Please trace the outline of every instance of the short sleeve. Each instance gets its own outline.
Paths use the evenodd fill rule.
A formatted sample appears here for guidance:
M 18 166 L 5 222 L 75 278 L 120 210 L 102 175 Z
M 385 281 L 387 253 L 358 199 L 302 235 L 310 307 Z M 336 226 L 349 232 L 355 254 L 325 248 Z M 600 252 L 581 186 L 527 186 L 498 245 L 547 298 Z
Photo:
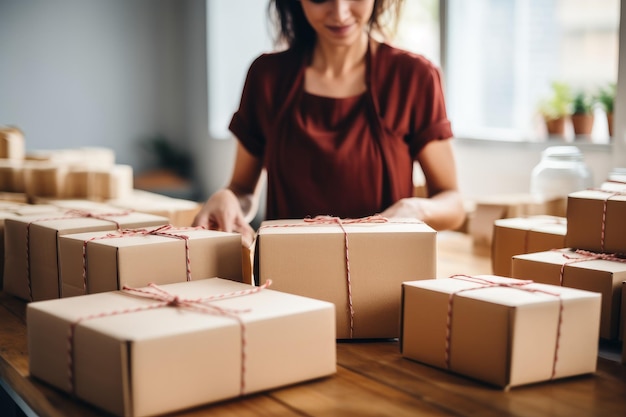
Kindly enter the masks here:
M 246 77 L 238 110 L 234 114 L 229 125 L 229 129 L 249 152 L 257 157 L 261 157 L 264 153 L 266 138 L 263 131 L 261 120 L 265 116 L 263 113 L 264 109 L 262 103 L 267 105 L 266 96 L 264 90 L 264 55 L 261 55 L 251 64 Z
M 423 80 L 419 84 L 421 87 L 420 103 L 414 107 L 415 111 L 422 112 L 418 115 L 414 115 L 413 119 L 415 122 L 407 139 L 409 144 L 412 157 L 416 158 L 420 151 L 430 142 L 434 140 L 440 140 L 452 138 L 453 134 L 450 121 L 448 120 L 440 70 L 431 63 L 423 74 Z

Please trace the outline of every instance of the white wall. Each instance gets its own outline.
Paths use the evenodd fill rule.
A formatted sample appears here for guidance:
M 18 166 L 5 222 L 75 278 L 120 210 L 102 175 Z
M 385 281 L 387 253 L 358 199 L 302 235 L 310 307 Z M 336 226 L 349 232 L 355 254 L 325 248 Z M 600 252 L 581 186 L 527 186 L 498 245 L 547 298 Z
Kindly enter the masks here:
M 54 149 L 84 146 L 106 146 L 115 150 L 118 162 L 131 164 L 139 169 L 147 162 L 139 151 L 138 141 L 162 134 L 187 146 L 184 65 L 187 53 L 184 34 L 187 29 L 184 12 L 193 0 L 54 0 L 0 0 L 0 124 L 17 125 L 25 131 L 27 150 Z

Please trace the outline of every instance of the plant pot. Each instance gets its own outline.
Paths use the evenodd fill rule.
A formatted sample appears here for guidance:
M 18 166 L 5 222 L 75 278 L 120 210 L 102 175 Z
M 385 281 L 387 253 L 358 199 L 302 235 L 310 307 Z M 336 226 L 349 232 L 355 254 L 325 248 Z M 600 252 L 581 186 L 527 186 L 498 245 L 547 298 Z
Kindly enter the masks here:
M 607 121 L 608 125 L 609 137 L 612 138 L 613 136 L 613 113 L 611 112 L 612 113 L 607 113 Z
M 549 136 L 556 136 L 565 137 L 565 117 L 561 117 L 556 119 L 545 119 L 546 128 Z
M 594 120 L 593 114 L 572 114 L 571 117 L 572 125 L 574 132 L 575 136 L 590 136 L 592 131 Z

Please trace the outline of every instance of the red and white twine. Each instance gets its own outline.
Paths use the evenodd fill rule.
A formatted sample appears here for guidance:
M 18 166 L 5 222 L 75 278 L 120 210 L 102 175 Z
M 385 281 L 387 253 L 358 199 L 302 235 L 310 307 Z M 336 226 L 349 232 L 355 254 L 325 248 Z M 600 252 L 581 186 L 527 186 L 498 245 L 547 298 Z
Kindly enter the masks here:
M 566 266 L 571 264 L 595 260 L 602 260 L 613 261 L 617 262 L 626 263 L 626 259 L 615 254 L 607 253 L 597 253 L 589 251 L 579 249 L 572 252 L 564 252 L 560 250 L 556 250 L 557 252 L 561 252 L 563 257 L 567 260 L 561 265 L 559 277 L 559 283 L 561 286 L 563 285 L 565 269 Z M 576 257 L 571 255 L 574 254 L 579 255 Z
M 555 378 L 559 351 L 563 318 L 563 301 L 560 294 L 536 288 L 527 288 L 526 286 L 534 282 L 530 280 L 525 280 L 517 282 L 508 282 L 510 283 L 492 281 L 485 278 L 466 275 L 454 275 L 449 278 L 467 281 L 479 284 L 481 285 L 477 287 L 466 288 L 455 291 L 449 294 L 446 325 L 445 346 L 444 352 L 446 369 L 450 369 L 451 356 L 450 354 L 451 348 L 453 305 L 455 295 L 463 292 L 483 289 L 500 287 L 520 290 L 532 293 L 536 293 L 545 294 L 558 297 L 559 305 L 556 340 L 551 375 L 551 379 Z
M 607 193 L 608 195 L 603 201 L 603 206 L 601 227 L 600 246 L 600 251 L 603 252 L 605 251 L 605 247 L 606 227 L 607 214 L 608 202 L 611 198 L 619 196 L 626 196 L 626 191 L 612 191 L 601 189 L 595 188 L 591 190 Z
M 67 345 L 67 361 L 68 383 L 69 393 L 76 394 L 74 350 L 76 328 L 82 323 L 89 320 L 133 313 L 157 309 L 165 307 L 182 308 L 200 313 L 230 318 L 236 320 L 241 330 L 241 356 L 240 379 L 240 396 L 245 395 L 246 349 L 247 345 L 245 324 L 240 315 L 252 310 L 249 309 L 233 309 L 225 308 L 210 303 L 220 300 L 255 294 L 265 289 L 271 285 L 271 279 L 260 286 L 228 293 L 193 299 L 183 298 L 168 292 L 155 284 L 151 284 L 146 288 L 133 288 L 125 286 L 120 293 L 151 299 L 157 301 L 156 303 L 88 315 L 77 319 L 71 323 L 68 330 Z
M 350 337 L 352 340 L 354 333 L 354 322 L 355 312 L 353 304 L 352 287 L 352 281 L 350 265 L 349 244 L 348 233 L 343 225 L 370 223 L 390 223 L 388 219 L 379 215 L 368 216 L 368 217 L 352 219 L 350 218 L 342 219 L 338 217 L 330 216 L 318 216 L 311 218 L 307 218 L 303 219 L 305 225 L 321 225 L 325 224 L 338 225 L 342 230 L 344 238 L 344 257 L 346 268 L 346 280 L 348 308 L 350 332 Z M 300 223 L 294 223 L 290 224 L 284 224 L 266 225 L 260 228 L 300 227 L 304 225 Z
M 33 297 L 30 262 L 30 229 L 33 224 L 39 222 L 83 218 L 92 218 L 112 222 L 116 225 L 117 231 L 121 228 L 120 223 L 109 217 L 116 217 L 128 215 L 132 211 L 126 211 L 111 213 L 96 213 L 80 210 L 67 210 L 63 216 L 42 218 L 33 220 L 28 223 L 26 227 L 26 274 L 29 296 L 29 301 L 33 301 Z
M 192 280 L 191 271 L 191 264 L 189 242 L 189 236 L 178 233 L 190 230 L 204 230 L 204 227 L 174 227 L 168 224 L 152 229 L 119 229 L 115 232 L 100 236 L 97 236 L 84 240 L 82 250 L 82 258 L 83 266 L 82 271 L 83 289 L 86 293 L 88 284 L 87 275 L 87 251 L 88 243 L 96 240 L 143 236 L 148 236 L 152 235 L 157 236 L 169 237 L 183 240 L 185 245 L 186 277 L 187 282 Z

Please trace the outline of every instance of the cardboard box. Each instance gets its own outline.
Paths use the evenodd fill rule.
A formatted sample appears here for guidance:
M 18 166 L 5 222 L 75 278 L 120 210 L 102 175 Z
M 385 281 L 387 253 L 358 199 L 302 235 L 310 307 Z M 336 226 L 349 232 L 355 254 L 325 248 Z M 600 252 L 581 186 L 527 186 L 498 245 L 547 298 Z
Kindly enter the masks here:
M 492 246 L 492 240 L 494 232 L 494 222 L 500 219 L 544 215 L 565 217 L 567 199 L 563 198 L 554 198 L 547 200 L 530 194 L 520 193 L 515 194 L 501 194 L 481 197 L 475 201 L 475 209 L 471 214 L 468 223 L 468 232 L 472 237 L 475 245 L 479 246 L 488 247 Z
M 120 291 L 32 303 L 28 304 L 27 319 L 29 366 L 31 375 L 115 415 L 140 416 L 168 413 L 183 409 L 330 375 L 336 373 L 336 352 L 334 320 L 334 306 L 330 303 L 259 288 L 223 279 L 212 279 L 165 285 L 160 288 L 180 298 L 178 306 Z M 185 303 L 189 299 L 195 300 L 213 298 L 209 304 Z M 68 356 L 73 365 L 71 374 L 68 365 Z M 234 292 L 235 297 L 219 297 Z M 74 325 L 73 337 L 67 337 Z
M 119 228 L 136 228 L 162 225 L 167 224 L 167 218 L 141 213 L 108 211 L 51 213 L 47 215 L 39 215 L 5 219 L 5 254 L 4 291 L 27 301 L 35 301 L 60 298 L 60 289 L 58 265 L 58 236 L 91 231 L 115 230 Z
M 24 169 L 23 171 L 24 162 L 20 160 L 4 159 L 0 159 L 0 191 L 16 193 L 17 192 L 22 193 L 25 191 L 24 180 Z
M 592 258 L 578 254 L 569 250 L 547 251 L 513 256 L 512 264 L 512 277 L 520 279 L 531 279 L 538 282 L 597 292 L 602 294 L 602 309 L 600 335 L 603 339 L 612 340 L 618 338 L 618 331 L 621 301 L 621 286 L 626 277 L 626 263 Z
M 596 293 L 535 283 L 525 284 L 517 280 L 494 276 L 482 275 L 472 279 L 446 278 L 403 283 L 403 329 L 400 342 L 403 356 L 497 386 L 506 388 L 582 374 L 596 371 L 601 296 Z M 519 285 L 517 289 L 498 285 Z M 485 281 L 495 283 L 488 288 Z
M 25 141 L 23 132 L 19 128 L 12 126 L 0 126 L 0 158 L 4 159 L 21 160 L 25 158 Z
M 166 227 L 108 232 L 91 232 L 59 236 L 59 269 L 63 297 L 118 290 L 124 286 L 141 287 L 153 283 L 160 285 L 216 277 L 242 282 L 242 247 L 240 234 L 201 229 Z
M 436 232 L 426 224 L 398 219 L 382 223 L 349 223 L 342 226 L 335 224 L 320 224 L 299 220 L 280 220 L 263 222 L 258 231 L 255 252 L 255 276 L 263 283 L 270 278 L 276 290 L 332 302 L 336 305 L 337 335 L 338 339 L 361 338 L 394 338 L 399 336 L 401 287 L 403 281 L 436 277 Z
M 513 255 L 537 252 L 565 247 L 565 236 L 567 229 L 566 219 L 561 216 L 539 216 L 503 219 L 496 220 L 494 224 L 494 233 L 491 258 L 492 262 L 492 271 L 494 275 L 511 277 L 511 260 Z
M 619 328 L 619 340 L 622 341 L 624 340 L 624 331 L 626 327 L 626 281 L 624 281 L 623 283 L 622 281 L 621 302 L 621 320 Z
M 195 217 L 203 206 L 198 202 L 182 199 L 169 197 L 155 193 L 139 190 L 133 190 L 132 195 L 123 198 L 107 200 L 106 203 L 113 206 L 152 214 L 167 217 L 172 225 L 180 227 L 188 227 L 192 225 Z
M 593 252 L 626 253 L 626 205 L 626 193 L 614 191 L 600 190 L 585 190 L 569 194 L 567 217 L 568 227 L 566 239 L 566 247 L 588 250 Z

